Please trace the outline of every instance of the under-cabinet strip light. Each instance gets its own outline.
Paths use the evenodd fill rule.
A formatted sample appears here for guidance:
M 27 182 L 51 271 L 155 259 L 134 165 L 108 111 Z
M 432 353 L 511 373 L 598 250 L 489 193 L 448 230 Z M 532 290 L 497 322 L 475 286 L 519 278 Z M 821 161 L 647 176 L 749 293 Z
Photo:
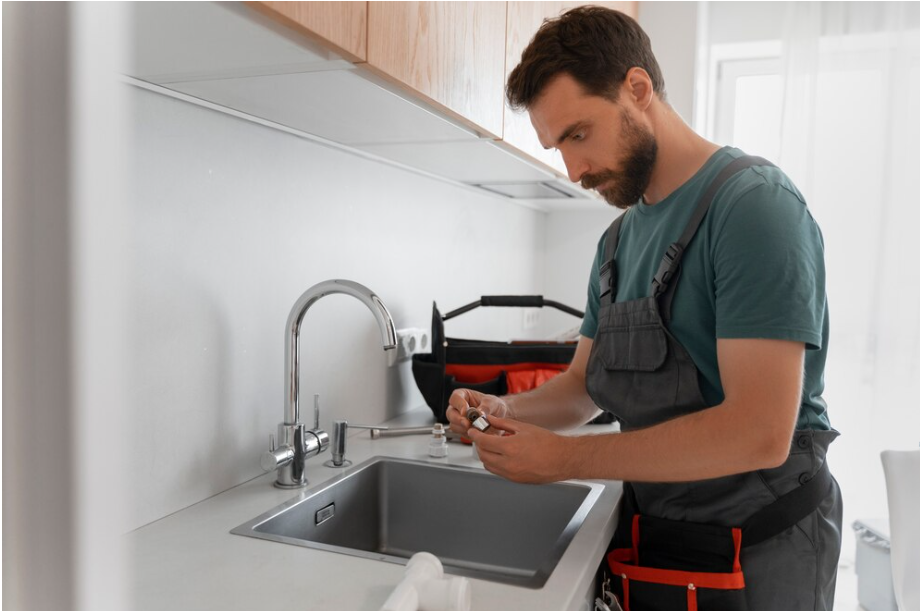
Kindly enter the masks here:
M 127 84 L 159 94 L 215 111 L 311 141 L 316 144 L 368 160 L 376 162 L 463 189 L 470 192 L 507 202 L 509 201 L 529 209 L 545 212 L 540 206 L 525 200 L 510 198 L 504 195 L 417 168 L 358 149 L 300 130 L 180 92 L 130 76 L 122 75 L 121 79 Z

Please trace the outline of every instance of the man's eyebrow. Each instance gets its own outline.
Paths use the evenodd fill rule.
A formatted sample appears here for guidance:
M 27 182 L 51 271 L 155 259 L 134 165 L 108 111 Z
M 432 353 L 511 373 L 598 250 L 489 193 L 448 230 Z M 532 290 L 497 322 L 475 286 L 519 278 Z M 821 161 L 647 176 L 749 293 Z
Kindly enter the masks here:
M 579 120 L 567 127 L 559 137 L 555 144 L 557 146 L 562 143 L 574 132 L 585 125 L 587 123 L 583 120 Z M 544 146 L 544 149 L 549 150 L 556 147 Z

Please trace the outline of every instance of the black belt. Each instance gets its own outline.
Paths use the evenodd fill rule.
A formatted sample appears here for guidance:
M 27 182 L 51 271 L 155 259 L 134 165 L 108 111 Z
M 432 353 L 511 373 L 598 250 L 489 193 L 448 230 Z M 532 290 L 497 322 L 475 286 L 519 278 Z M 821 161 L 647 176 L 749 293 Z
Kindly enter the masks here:
M 742 547 L 750 547 L 773 537 L 793 526 L 817 509 L 830 490 L 832 478 L 825 461 L 812 478 L 797 487 L 751 515 L 742 527 Z M 628 482 L 624 482 L 624 504 L 621 508 L 620 524 L 623 523 L 624 516 L 630 520 L 637 510 L 637 505 L 634 491 Z
M 751 516 L 742 527 L 742 548 L 758 544 L 779 534 L 800 521 L 817 509 L 821 502 L 827 496 L 832 480 L 826 460 L 813 477 L 793 490 L 783 495 Z

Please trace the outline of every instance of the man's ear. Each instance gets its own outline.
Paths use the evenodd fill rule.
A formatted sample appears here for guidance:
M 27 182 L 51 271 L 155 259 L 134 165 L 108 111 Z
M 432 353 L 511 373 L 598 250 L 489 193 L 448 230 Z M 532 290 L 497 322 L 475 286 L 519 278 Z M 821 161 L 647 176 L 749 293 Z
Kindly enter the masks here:
M 621 90 L 630 97 L 639 110 L 644 111 L 648 108 L 651 103 L 654 92 L 654 88 L 650 77 L 646 71 L 640 67 L 633 67 L 628 71 Z

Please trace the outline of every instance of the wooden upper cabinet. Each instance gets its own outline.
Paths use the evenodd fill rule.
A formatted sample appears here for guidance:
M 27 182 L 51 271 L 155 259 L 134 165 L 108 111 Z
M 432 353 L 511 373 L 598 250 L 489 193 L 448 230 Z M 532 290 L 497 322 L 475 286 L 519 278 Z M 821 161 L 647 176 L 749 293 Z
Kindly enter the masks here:
M 356 62 L 364 62 L 367 58 L 367 2 L 330 1 L 292 2 L 266 1 L 268 2 L 247 2 L 248 5 L 273 19 L 325 44 L 346 59 Z
M 611 8 L 620 11 L 636 19 L 638 9 L 637 2 L 560 2 L 554 1 L 544 2 L 508 1 L 507 34 L 505 65 L 505 79 L 519 63 L 524 50 L 545 19 L 557 17 L 566 10 L 586 4 Z M 537 138 L 526 111 L 518 112 L 513 111 L 505 104 L 503 97 L 504 119 L 503 140 L 529 156 L 548 165 L 565 176 L 567 172 L 561 156 L 557 151 L 544 149 Z
M 437 108 L 484 135 L 501 138 L 503 121 L 503 90 L 505 71 L 506 2 L 368 2 L 368 35 L 367 64 L 370 69 L 381 76 L 420 93 Z

